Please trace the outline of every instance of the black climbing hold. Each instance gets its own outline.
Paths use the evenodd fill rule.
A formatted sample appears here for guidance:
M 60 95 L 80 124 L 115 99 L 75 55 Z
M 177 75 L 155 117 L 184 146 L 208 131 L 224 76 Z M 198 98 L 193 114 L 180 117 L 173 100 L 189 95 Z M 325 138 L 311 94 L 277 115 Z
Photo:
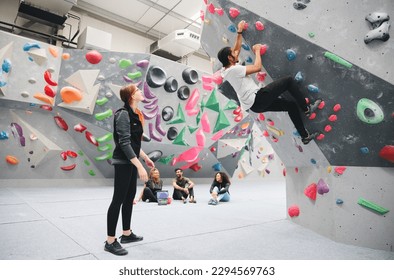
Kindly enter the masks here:
M 174 111 L 172 107 L 168 106 L 167 106 L 163 108 L 162 113 L 162 117 L 164 121 L 168 121 L 172 119 L 174 115 Z
M 301 3 L 294 2 L 293 5 L 294 8 L 298 10 L 301 10 L 306 8 L 307 6 L 305 4 Z
M 179 99 L 184 100 L 188 99 L 190 95 L 190 90 L 188 86 L 183 86 L 178 89 L 178 95 Z
M 374 40 L 379 40 L 386 41 L 390 38 L 389 31 L 390 24 L 387 22 L 383 22 L 380 27 L 377 28 L 368 32 L 364 38 L 365 45 L 366 44 L 367 44 Z
M 173 140 L 177 137 L 178 133 L 178 132 L 177 128 L 174 127 L 170 127 L 168 130 L 167 134 L 167 138 L 171 141 Z
M 166 81 L 164 85 L 164 89 L 168 92 L 173 92 L 177 91 L 178 87 L 178 83 L 176 79 L 172 76 L 170 77 L 166 80 Z
M 157 88 L 161 86 L 165 83 L 166 79 L 166 75 L 165 71 L 161 68 L 157 66 L 151 66 L 148 71 L 146 79 L 149 86 L 153 88 Z
M 194 84 L 197 83 L 198 79 L 198 75 L 197 71 L 194 70 L 190 68 L 186 68 L 182 73 L 182 77 L 186 83 L 190 84 Z
M 366 20 L 371 24 L 373 29 L 377 28 L 378 27 L 384 22 L 389 20 L 390 18 L 388 14 L 386 13 L 379 12 L 375 12 L 373 13 L 368 15 L 365 19 Z

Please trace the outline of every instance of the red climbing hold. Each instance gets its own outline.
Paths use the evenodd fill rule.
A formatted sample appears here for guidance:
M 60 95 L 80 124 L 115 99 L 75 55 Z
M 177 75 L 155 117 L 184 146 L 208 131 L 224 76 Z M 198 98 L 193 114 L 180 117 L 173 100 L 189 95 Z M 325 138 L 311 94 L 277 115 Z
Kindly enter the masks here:
M 265 27 L 264 27 L 263 23 L 259 22 L 261 21 L 256 21 L 255 25 L 256 29 L 260 31 L 264 30 Z
M 212 14 L 216 13 L 215 12 L 215 8 L 213 4 L 211 2 L 208 6 L 208 11 Z
M 309 117 L 310 120 L 312 120 L 316 118 L 316 113 L 313 112 Z
M 341 105 L 340 104 L 336 104 L 336 106 L 335 104 L 333 108 L 334 112 L 339 112 L 337 111 L 341 110 Z
M 60 167 L 62 170 L 67 171 L 73 170 L 76 166 L 75 162 L 74 164 L 68 166 L 64 166 Z
M 67 156 L 74 158 L 76 158 L 78 155 L 76 152 L 69 150 L 67 150 Z
M 44 91 L 47 96 L 51 97 L 55 97 L 56 94 L 54 90 L 48 85 L 47 84 L 44 88 Z
M 392 145 L 386 145 L 380 150 L 379 155 L 382 158 L 392 163 L 394 163 L 394 146 Z
M 60 153 L 61 158 L 65 161 L 67 158 L 67 152 L 64 151 Z
M 260 49 L 260 55 L 264 55 L 266 52 L 268 48 L 267 45 L 263 44 Z
M 232 18 L 236 18 L 240 13 L 238 9 L 236 8 L 230 8 L 229 11 L 229 13 Z
M 54 118 L 57 125 L 61 128 L 66 131 L 68 130 L 68 126 L 67 124 L 64 120 L 64 119 L 59 116 L 55 116 Z
M 58 85 L 57 82 L 53 81 L 51 75 L 51 74 L 48 70 L 44 72 L 44 79 L 48 84 L 52 86 L 56 86 Z
M 328 119 L 329 121 L 333 122 L 337 121 L 337 116 L 333 114 L 334 115 L 330 115 Z
M 321 133 L 315 138 L 318 140 L 323 140 L 325 136 L 325 135 Z
M 54 109 L 50 106 L 48 105 L 41 105 L 40 108 L 44 110 L 51 111 Z
M 269 135 L 268 131 L 266 130 L 263 131 L 263 136 L 268 137 Z
M 258 120 L 264 121 L 265 119 L 265 115 L 263 113 L 259 113 L 258 117 L 260 119 Z
M 198 163 L 195 163 L 189 167 L 191 169 L 196 172 L 202 168 L 199 164 L 198 166 Z
M 91 143 L 96 146 L 99 146 L 99 144 L 93 135 L 88 131 L 86 131 L 85 134 L 86 139 Z
M 87 127 L 80 123 L 78 125 L 77 123 L 74 127 L 74 130 L 81 133 L 87 129 Z
M 321 102 L 318 106 L 318 107 L 320 110 L 324 108 L 325 106 L 325 101 L 321 101 Z
M 334 169 L 337 174 L 342 175 L 346 169 L 346 167 L 344 166 L 337 166 L 339 167 L 335 167 Z
M 292 205 L 294 206 L 290 206 L 288 209 L 288 213 L 290 217 L 292 217 L 299 216 L 300 212 L 300 210 L 298 206 L 296 205 Z
M 316 200 L 317 192 L 317 184 L 315 183 L 313 183 L 309 185 L 304 189 L 304 194 L 308 197 L 313 200 Z
M 85 56 L 85 57 L 88 62 L 92 64 L 97 64 L 102 60 L 102 56 L 98 51 L 94 50 L 87 52 Z
M 224 14 L 224 12 L 222 8 L 215 8 L 215 12 L 220 16 L 223 16 Z
M 329 132 L 333 129 L 332 128 L 330 125 L 326 125 L 324 129 L 326 133 L 327 132 Z
M 234 116 L 235 115 L 239 115 L 241 112 L 241 107 L 239 106 L 234 110 L 233 111 Z

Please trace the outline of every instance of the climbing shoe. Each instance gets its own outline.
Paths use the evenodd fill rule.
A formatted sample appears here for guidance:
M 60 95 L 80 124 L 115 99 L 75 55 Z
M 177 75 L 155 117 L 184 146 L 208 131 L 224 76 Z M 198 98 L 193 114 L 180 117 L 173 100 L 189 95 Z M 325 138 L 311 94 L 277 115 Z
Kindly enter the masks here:
M 309 117 L 315 110 L 316 112 L 316 110 L 322 101 L 322 99 L 317 99 L 317 100 L 313 102 L 315 103 L 308 104 L 307 107 L 307 111 L 305 111 L 306 116 Z
M 311 134 L 309 133 L 308 132 L 308 136 L 304 138 L 302 138 L 302 141 L 304 145 L 306 145 L 311 141 L 316 138 L 319 134 L 320 133 L 316 132 Z

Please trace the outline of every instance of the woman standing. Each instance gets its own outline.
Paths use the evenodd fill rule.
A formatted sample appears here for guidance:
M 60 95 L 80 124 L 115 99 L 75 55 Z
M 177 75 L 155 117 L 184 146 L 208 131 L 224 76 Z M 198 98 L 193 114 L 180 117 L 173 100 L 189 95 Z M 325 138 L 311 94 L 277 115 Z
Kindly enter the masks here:
M 122 219 L 123 233 L 120 239 L 120 243 L 127 243 L 141 241 L 143 237 L 135 235 L 131 230 L 131 221 L 133 206 L 133 201 L 136 193 L 137 181 L 137 172 L 140 179 L 144 181 L 148 179 L 147 173 L 140 161 L 139 157 L 143 158 L 148 167 L 154 167 L 154 164 L 141 148 L 141 143 L 143 131 L 143 116 L 140 110 L 137 108 L 140 101 L 144 100 L 141 90 L 133 83 L 120 89 L 120 96 L 125 105 L 114 113 L 114 130 L 113 134 L 116 147 L 113 153 L 113 163 L 115 171 L 114 182 L 114 191 L 111 203 L 107 213 L 107 239 L 105 243 L 104 250 L 116 255 L 125 255 L 129 252 L 120 245 L 115 236 L 116 228 L 121 208 L 122 214 Z
M 218 201 L 226 202 L 230 201 L 230 197 L 229 188 L 231 184 L 231 183 L 226 173 L 222 172 L 218 172 L 215 174 L 215 178 L 212 183 L 210 190 L 211 198 L 208 203 L 210 205 L 216 205 L 220 202 Z

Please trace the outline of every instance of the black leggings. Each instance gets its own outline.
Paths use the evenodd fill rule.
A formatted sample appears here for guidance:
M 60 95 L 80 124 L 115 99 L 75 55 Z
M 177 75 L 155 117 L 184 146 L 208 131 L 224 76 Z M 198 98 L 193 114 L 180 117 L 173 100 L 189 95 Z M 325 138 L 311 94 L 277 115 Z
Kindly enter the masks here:
M 124 231 L 129 230 L 131 225 L 131 219 L 133 207 L 133 201 L 136 193 L 137 177 L 137 170 L 135 166 L 130 164 L 114 164 L 115 171 L 114 184 L 114 191 L 112 201 L 109 207 L 107 214 L 107 236 L 115 236 L 116 228 L 119 216 L 120 210 L 121 205 L 122 207 L 122 225 Z
M 304 97 L 297 84 L 295 80 L 292 77 L 288 76 L 279 79 L 273 82 L 262 88 L 256 93 L 256 97 L 254 103 L 250 109 L 252 111 L 256 113 L 260 113 L 268 111 L 287 111 L 292 121 L 302 138 L 308 137 L 308 133 L 305 128 L 299 110 L 300 107 L 304 112 L 307 111 L 307 104 Z M 295 99 L 296 103 L 295 102 L 279 98 L 285 91 L 289 91 L 292 96 Z
M 186 195 L 186 193 L 177 189 L 174 189 L 173 195 L 173 199 L 176 200 L 181 200 L 183 196 L 184 200 L 185 199 L 189 196 L 190 198 L 193 197 L 194 197 L 194 191 L 192 187 L 190 190 L 189 188 L 189 195 Z
M 147 187 L 145 187 L 143 191 L 143 193 L 142 200 L 145 201 L 148 199 L 149 199 L 149 202 L 157 202 L 157 191 L 151 191 L 153 190 Z

